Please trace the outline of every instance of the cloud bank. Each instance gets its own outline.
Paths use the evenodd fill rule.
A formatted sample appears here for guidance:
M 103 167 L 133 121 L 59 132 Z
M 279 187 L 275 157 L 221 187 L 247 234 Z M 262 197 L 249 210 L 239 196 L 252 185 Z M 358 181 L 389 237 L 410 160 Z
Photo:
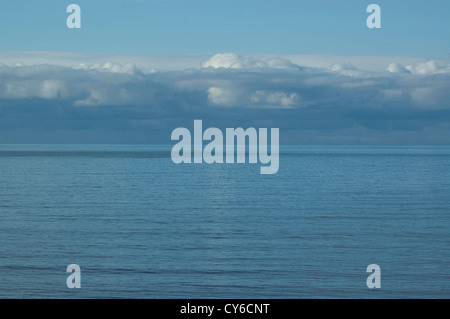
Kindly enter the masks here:
M 419 58 L 403 58 L 379 57 L 371 64 L 372 57 L 335 57 L 242 56 L 232 53 L 221 53 L 211 57 L 177 58 L 170 64 L 169 58 L 120 57 L 92 55 L 62 55 L 58 59 L 55 53 L 41 54 L 34 60 L 24 54 L 15 58 L 2 53 L 0 63 L 0 142 L 81 143 L 170 143 L 170 131 L 179 126 L 188 127 L 196 119 L 204 119 L 205 125 L 221 127 L 279 127 L 281 143 L 365 144 L 448 144 L 450 140 L 450 61 Z

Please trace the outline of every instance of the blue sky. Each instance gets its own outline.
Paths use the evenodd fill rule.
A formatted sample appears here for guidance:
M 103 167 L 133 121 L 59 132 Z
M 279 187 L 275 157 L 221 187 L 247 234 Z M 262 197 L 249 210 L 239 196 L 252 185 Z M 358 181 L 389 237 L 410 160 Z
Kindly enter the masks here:
M 2 1 L 0 13 L 0 50 L 34 50 L 165 54 L 210 55 L 221 52 L 235 52 L 239 54 L 261 53 L 280 54 L 359 54 L 427 56 L 437 58 L 450 58 L 449 24 L 450 1 L 444 0 L 419 1 L 415 0 L 364 1 L 358 0 L 337 1 L 333 0 L 304 1 L 232 0 L 78 0 L 73 1 L 49 0 L 31 1 L 27 0 Z M 368 15 L 365 9 L 370 2 L 380 4 L 382 11 L 382 30 L 369 30 L 364 23 Z M 82 11 L 82 30 L 69 30 L 64 24 L 68 14 L 64 11 L 70 3 L 80 4 Z

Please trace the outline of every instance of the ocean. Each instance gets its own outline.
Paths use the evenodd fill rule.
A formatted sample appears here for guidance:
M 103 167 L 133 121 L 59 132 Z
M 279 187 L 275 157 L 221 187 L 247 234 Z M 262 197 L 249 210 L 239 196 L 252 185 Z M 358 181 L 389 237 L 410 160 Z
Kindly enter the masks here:
M 450 298 L 450 146 L 281 146 L 279 172 L 273 175 L 260 175 L 260 164 L 173 164 L 170 155 L 171 146 L 81 145 L 0 145 L 0 298 L 332 298 Z M 369 289 L 366 284 L 367 266 L 375 263 L 381 267 L 381 289 Z M 81 289 L 68 289 L 66 267 L 75 263 L 81 267 Z

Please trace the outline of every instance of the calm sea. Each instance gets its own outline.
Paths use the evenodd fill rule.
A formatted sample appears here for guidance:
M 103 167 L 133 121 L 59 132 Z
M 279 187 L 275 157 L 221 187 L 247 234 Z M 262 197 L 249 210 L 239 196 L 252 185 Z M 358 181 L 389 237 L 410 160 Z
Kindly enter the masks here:
M 285 146 L 281 148 L 279 173 L 275 175 L 259 175 L 260 164 L 173 165 L 170 156 L 170 146 L 0 145 L 0 297 L 39 298 L 370 298 L 450 298 L 450 147 Z M 366 267 L 377 263 L 381 268 L 381 289 L 369 290 L 366 285 Z M 81 268 L 81 289 L 68 289 L 66 285 L 68 264 L 78 264 Z

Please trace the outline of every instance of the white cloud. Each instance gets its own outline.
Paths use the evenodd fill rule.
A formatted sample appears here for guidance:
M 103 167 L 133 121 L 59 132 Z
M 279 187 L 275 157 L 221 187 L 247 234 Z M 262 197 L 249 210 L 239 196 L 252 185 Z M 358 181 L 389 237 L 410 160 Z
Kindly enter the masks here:
M 450 64 L 440 63 L 439 63 L 434 60 L 428 60 L 430 61 L 423 62 L 419 62 L 415 64 L 406 66 L 405 68 L 409 71 L 415 74 L 423 75 L 442 74 L 450 74 Z
M 433 72 L 442 73 L 450 73 L 450 59 L 430 59 L 421 57 L 399 56 L 372 56 L 350 55 L 254 55 L 240 56 L 234 53 L 220 53 L 211 57 L 199 56 L 169 56 L 126 54 L 67 52 L 21 51 L 0 51 L 0 65 L 12 67 L 43 65 L 51 65 L 63 67 L 102 70 L 108 70 L 112 72 L 129 73 L 136 71 L 146 74 L 153 73 L 157 71 L 179 71 L 188 69 L 209 68 L 242 69 L 297 69 L 301 67 L 326 69 L 334 65 L 340 65 L 347 70 L 351 69 L 369 72 L 384 72 L 393 63 L 416 74 Z
M 327 69 L 332 72 L 338 73 L 345 76 L 357 78 L 369 77 L 370 75 L 368 72 L 364 71 L 358 69 L 352 65 L 348 64 L 347 65 L 337 64 L 333 64 Z
M 398 63 L 393 62 L 388 65 L 387 71 L 393 73 L 409 73 L 410 71 L 405 68 Z
M 169 56 L 149 55 L 127 54 L 94 53 L 72 52 L 57 52 L 35 51 L 4 51 L 0 50 L 0 65 L 12 67 L 43 65 L 50 65 L 62 67 L 89 69 L 103 69 L 113 69 L 118 66 L 127 68 L 132 65 L 142 73 L 151 73 L 157 71 L 166 71 L 183 70 L 191 68 L 199 68 L 201 64 L 207 57 L 201 56 Z
M 414 65 L 410 66 L 406 66 L 406 70 L 407 69 L 411 72 L 417 74 L 433 74 L 437 73 L 438 70 L 436 64 L 433 60 L 431 60 L 424 63 L 418 63 Z
M 42 84 L 40 95 L 40 97 L 48 99 L 53 99 L 58 97 L 66 89 L 64 84 L 62 81 L 54 80 L 45 80 Z
M 217 69 L 221 68 L 226 69 L 298 69 L 298 66 L 294 65 L 290 60 L 279 57 L 269 57 L 271 58 L 263 57 L 240 56 L 233 53 L 223 53 L 221 54 L 217 54 L 212 57 L 206 61 L 202 64 L 203 68 L 212 68 Z
M 57 80 L 51 80 L 25 79 L 14 79 L 4 84 L 4 88 L 2 94 L 3 98 L 22 99 L 33 98 L 54 99 L 61 96 L 66 93 L 66 88 L 64 82 Z
M 236 93 L 230 88 L 215 87 L 212 87 L 208 88 L 208 100 L 212 103 L 217 105 L 228 106 L 234 106 L 236 102 L 237 98 Z
M 94 70 L 95 70 L 114 73 L 135 74 L 139 71 L 143 71 L 145 73 L 153 73 L 156 71 L 152 69 L 148 70 L 138 70 L 138 69 L 134 63 L 128 63 L 124 65 L 119 63 L 109 62 L 104 62 L 106 63 L 99 64 L 95 64 L 91 65 L 84 63 L 80 64 L 78 67 L 74 67 L 75 69 Z

